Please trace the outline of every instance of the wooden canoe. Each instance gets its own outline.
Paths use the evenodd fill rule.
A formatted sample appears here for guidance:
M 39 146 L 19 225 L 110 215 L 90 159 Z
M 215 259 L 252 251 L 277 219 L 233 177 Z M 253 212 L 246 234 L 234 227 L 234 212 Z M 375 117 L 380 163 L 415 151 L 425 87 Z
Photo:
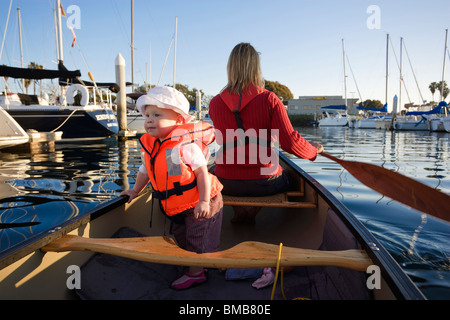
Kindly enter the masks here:
M 324 288 L 323 293 L 318 290 L 305 298 L 314 299 L 404 299 L 417 300 L 424 299 L 423 295 L 392 257 L 354 215 L 324 187 L 285 156 L 280 154 L 281 165 L 296 178 L 296 189 L 289 193 L 267 197 L 248 197 L 236 198 L 224 196 L 224 215 L 222 225 L 221 252 L 199 255 L 181 251 L 170 239 L 170 224 L 159 211 L 155 200 L 152 229 L 149 225 L 151 206 L 151 190 L 146 190 L 129 205 L 123 197 L 103 203 L 94 210 L 66 222 L 44 234 L 40 234 L 12 252 L 6 252 L 0 256 L 0 299 L 49 299 L 78 298 L 74 291 L 67 287 L 68 266 L 81 266 L 81 273 L 87 274 L 95 261 L 109 257 L 118 265 L 122 259 L 135 261 L 134 266 L 138 263 L 156 263 L 163 266 L 192 265 L 201 258 L 201 265 L 213 268 L 240 268 L 271 267 L 278 263 L 282 266 L 294 266 L 300 278 L 289 282 L 291 290 L 297 290 L 296 286 Z M 231 205 L 262 206 L 254 225 L 231 224 L 232 212 Z M 136 244 L 136 239 L 112 239 L 113 235 L 125 227 L 133 230 L 149 243 L 153 243 L 152 250 L 144 250 Z M 380 289 L 369 288 L 368 281 L 371 276 L 370 266 L 379 267 Z M 207 295 L 207 299 L 252 299 L 252 296 L 222 295 L 217 297 L 212 289 Z M 223 281 L 223 286 L 233 288 L 234 283 L 220 278 L 220 273 L 216 281 Z M 282 243 L 285 257 L 277 258 L 275 254 Z M 205 299 L 205 296 L 195 296 L 195 290 L 188 299 Z M 167 299 L 178 299 L 177 292 L 171 292 Z M 335 262 L 337 255 L 347 262 Z M 122 274 L 120 270 L 110 271 L 116 276 Z M 332 283 L 334 294 L 330 295 L 329 283 Z M 122 295 L 121 299 L 134 298 Z M 312 274 L 321 275 L 314 277 L 307 277 Z M 167 279 L 167 291 L 170 283 Z M 93 287 L 102 287 L 97 283 Z

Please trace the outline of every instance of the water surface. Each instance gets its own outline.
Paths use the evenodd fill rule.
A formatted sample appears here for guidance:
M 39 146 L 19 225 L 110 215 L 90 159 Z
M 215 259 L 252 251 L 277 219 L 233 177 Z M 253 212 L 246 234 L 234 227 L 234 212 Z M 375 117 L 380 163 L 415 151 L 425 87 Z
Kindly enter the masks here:
M 450 224 L 403 205 L 374 191 L 362 184 L 338 164 L 320 155 L 314 162 L 302 159 L 294 159 L 296 163 L 328 189 L 355 214 L 377 238 L 415 282 L 429 299 L 450 299 Z M 372 163 L 408 176 L 443 192 L 450 194 L 450 159 L 449 133 L 425 132 L 395 132 L 371 129 L 331 128 L 308 128 L 296 128 L 307 140 L 323 143 L 326 152 L 342 159 Z
M 136 138 L 120 143 L 114 138 L 102 141 L 79 144 L 57 143 L 55 153 L 33 155 L 0 151 L 0 224 L 11 223 L 27 223 L 31 225 L 21 227 L 0 229 L 0 251 L 17 245 L 36 234 L 49 230 L 66 220 L 81 214 L 118 195 L 120 191 L 133 185 L 135 177 L 141 162 L 139 145 Z M 450 299 L 450 224 L 439 220 L 393 201 L 363 185 L 339 165 L 319 155 L 315 162 L 294 158 L 294 162 L 325 186 L 354 213 L 392 255 L 429 299 Z M 322 143 L 328 153 L 343 159 L 372 163 L 403 174 L 450 194 L 449 133 L 409 132 L 398 132 L 344 128 L 323 128 L 303 127 L 297 129 L 308 140 Z

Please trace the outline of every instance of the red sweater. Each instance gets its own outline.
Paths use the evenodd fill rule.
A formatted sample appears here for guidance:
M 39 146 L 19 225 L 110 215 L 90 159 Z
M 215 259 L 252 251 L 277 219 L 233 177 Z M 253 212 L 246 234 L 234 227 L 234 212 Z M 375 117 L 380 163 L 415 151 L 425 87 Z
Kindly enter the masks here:
M 249 93 L 243 94 L 241 103 L 240 114 L 245 132 L 249 132 L 249 128 L 255 129 L 258 135 L 261 135 L 261 129 L 266 129 L 267 134 L 266 138 L 270 141 L 272 132 L 272 142 L 277 139 L 273 134 L 277 130 L 280 147 L 285 151 L 298 157 L 314 161 L 317 155 L 317 149 L 301 136 L 298 132 L 294 130 L 287 114 L 285 107 L 281 101 L 274 93 L 264 89 L 261 93 L 257 92 L 256 88 L 252 88 Z M 216 165 L 215 174 L 222 178 L 238 180 L 244 180 L 266 178 L 281 173 L 282 169 L 277 160 L 276 163 L 265 164 L 260 161 L 249 161 L 247 156 L 244 164 L 227 164 L 226 161 L 216 161 Z M 209 106 L 209 114 L 213 122 L 215 129 L 219 131 L 224 140 L 227 140 L 226 130 L 230 128 L 234 130 L 238 128 L 235 117 L 231 110 L 237 110 L 239 103 L 239 95 L 229 94 L 225 89 L 223 92 L 212 99 Z M 272 168 L 269 174 L 266 169 L 262 175 L 261 168 Z M 218 141 L 219 144 L 224 144 L 230 141 Z M 248 145 L 245 150 L 248 154 L 249 149 Z

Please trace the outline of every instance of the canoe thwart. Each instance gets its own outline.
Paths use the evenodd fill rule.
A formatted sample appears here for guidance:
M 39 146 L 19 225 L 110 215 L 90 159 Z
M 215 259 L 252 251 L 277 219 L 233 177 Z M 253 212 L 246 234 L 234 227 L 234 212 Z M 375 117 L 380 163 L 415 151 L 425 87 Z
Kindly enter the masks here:
M 316 208 L 317 206 L 315 202 L 292 201 L 288 197 L 303 197 L 305 193 L 301 192 L 292 191 L 290 192 L 281 193 L 267 196 L 250 197 L 248 196 L 235 196 L 223 195 L 223 201 L 224 205 L 237 206 L 247 206 L 270 207 L 275 207 L 298 208 Z
M 347 268 L 359 271 L 366 271 L 368 266 L 374 264 L 363 250 L 328 251 L 304 249 L 289 247 L 283 247 L 280 260 L 278 260 L 279 250 L 279 246 L 262 242 L 248 241 L 240 243 L 233 247 L 219 252 L 199 254 L 181 249 L 172 238 L 160 236 L 152 237 L 118 238 L 108 238 L 98 239 L 88 238 L 72 235 L 66 235 L 41 248 L 43 252 L 90 251 L 114 255 L 142 261 L 165 264 L 185 266 L 200 266 L 212 268 L 253 268 L 276 267 L 278 261 L 280 266 L 334 266 Z

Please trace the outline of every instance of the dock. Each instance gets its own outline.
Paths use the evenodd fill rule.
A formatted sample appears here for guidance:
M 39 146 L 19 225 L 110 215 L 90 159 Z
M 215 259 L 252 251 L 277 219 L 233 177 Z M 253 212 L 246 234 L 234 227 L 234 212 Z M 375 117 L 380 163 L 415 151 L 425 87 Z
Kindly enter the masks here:
M 9 147 L 2 149 L 2 151 L 13 152 L 28 153 L 33 154 L 46 153 L 50 153 L 55 152 L 55 141 L 61 140 L 63 132 L 62 131 L 52 132 L 48 132 L 26 131 L 29 136 L 29 141 L 25 143 L 14 146 Z

